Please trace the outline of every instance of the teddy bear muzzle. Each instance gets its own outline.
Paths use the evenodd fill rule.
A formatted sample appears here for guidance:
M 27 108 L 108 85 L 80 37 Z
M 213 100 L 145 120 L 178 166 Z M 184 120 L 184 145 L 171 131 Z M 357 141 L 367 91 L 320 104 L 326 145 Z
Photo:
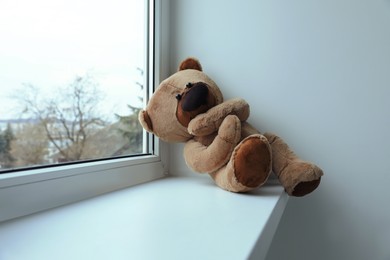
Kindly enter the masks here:
M 203 105 L 207 105 L 209 91 L 207 86 L 206 84 L 202 82 L 197 82 L 199 83 L 187 83 L 186 86 L 186 90 L 180 99 L 181 99 L 181 107 L 183 110 L 188 112 L 193 111 L 197 109 Z
M 206 112 L 207 110 L 216 105 L 216 100 L 209 89 L 208 84 L 201 82 L 195 83 L 187 83 L 183 93 L 181 94 L 177 94 L 176 98 L 178 101 L 176 116 L 181 125 L 187 127 L 190 121 L 199 114 Z

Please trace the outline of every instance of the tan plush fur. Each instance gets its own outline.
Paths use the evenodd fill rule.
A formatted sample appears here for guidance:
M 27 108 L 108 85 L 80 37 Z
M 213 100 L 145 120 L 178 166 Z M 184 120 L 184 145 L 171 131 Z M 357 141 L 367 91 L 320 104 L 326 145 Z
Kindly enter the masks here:
M 275 173 L 288 194 L 294 196 L 304 196 L 317 188 L 323 175 L 322 170 L 313 164 L 302 160 L 296 155 L 280 137 L 267 133 L 263 135 L 247 122 L 250 112 L 249 106 L 245 100 L 239 98 L 224 101 L 221 91 L 212 79 L 202 72 L 202 67 L 196 58 L 188 58 L 181 63 L 177 72 L 162 82 L 150 99 L 146 109 L 140 112 L 139 119 L 143 127 L 167 142 L 185 142 L 184 157 L 188 166 L 196 172 L 208 173 L 219 187 L 232 192 L 245 192 L 259 187 L 266 182 L 271 172 Z

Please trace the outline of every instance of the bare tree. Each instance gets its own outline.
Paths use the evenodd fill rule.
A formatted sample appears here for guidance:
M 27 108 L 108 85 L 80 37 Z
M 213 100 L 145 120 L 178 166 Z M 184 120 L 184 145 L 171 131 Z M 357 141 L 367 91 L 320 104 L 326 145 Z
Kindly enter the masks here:
M 44 96 L 40 90 L 31 84 L 26 84 L 25 89 L 17 98 L 24 106 L 24 114 L 30 117 L 38 119 L 43 127 L 45 133 L 50 144 L 58 150 L 58 161 L 73 161 L 83 158 L 84 148 L 89 136 L 99 130 L 106 122 L 99 116 L 98 107 L 102 97 L 97 88 L 96 84 L 89 75 L 82 77 L 77 77 L 68 87 L 58 90 L 57 94 L 48 96 Z

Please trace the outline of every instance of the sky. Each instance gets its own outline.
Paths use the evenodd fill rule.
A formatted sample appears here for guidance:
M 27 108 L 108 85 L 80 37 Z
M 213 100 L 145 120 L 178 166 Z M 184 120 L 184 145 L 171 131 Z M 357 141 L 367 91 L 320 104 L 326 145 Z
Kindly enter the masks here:
M 78 76 L 90 75 L 98 85 L 105 97 L 101 108 L 110 118 L 114 113 L 125 115 L 130 113 L 127 104 L 135 106 L 143 106 L 138 98 L 142 93 L 136 82 L 143 83 L 144 79 L 137 67 L 144 69 L 145 63 L 145 1 L 139 0 L 113 0 L 107 1 L 83 0 L 0 0 L 0 119 L 18 118 L 20 114 L 15 107 L 15 100 L 10 97 L 16 93 L 22 93 L 23 84 L 31 84 L 40 88 L 45 95 L 54 95 L 59 88 L 67 87 Z

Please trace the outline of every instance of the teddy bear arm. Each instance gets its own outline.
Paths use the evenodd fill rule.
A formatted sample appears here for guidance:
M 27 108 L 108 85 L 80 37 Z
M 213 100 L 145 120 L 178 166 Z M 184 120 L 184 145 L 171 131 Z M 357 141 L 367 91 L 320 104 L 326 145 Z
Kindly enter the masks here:
M 205 145 L 193 139 L 187 142 L 184 148 L 184 155 L 187 165 L 196 172 L 206 173 L 215 171 L 227 163 L 234 149 L 241 137 L 241 122 L 235 115 L 230 115 L 223 120 L 223 121 L 217 135 L 210 145 Z
M 205 173 L 212 172 L 223 166 L 228 160 L 230 156 L 233 149 L 227 149 L 224 147 L 227 152 L 221 152 L 217 153 L 213 152 L 210 148 L 194 140 L 190 140 L 185 146 L 184 151 L 184 156 L 187 166 L 196 172 L 201 173 Z
M 224 119 L 229 115 L 235 115 L 242 122 L 248 119 L 250 112 L 248 103 L 244 100 L 240 98 L 236 98 L 224 102 L 208 110 L 207 112 L 200 114 L 190 121 L 188 128 L 189 133 L 195 136 L 205 136 L 215 132 L 219 129 Z

